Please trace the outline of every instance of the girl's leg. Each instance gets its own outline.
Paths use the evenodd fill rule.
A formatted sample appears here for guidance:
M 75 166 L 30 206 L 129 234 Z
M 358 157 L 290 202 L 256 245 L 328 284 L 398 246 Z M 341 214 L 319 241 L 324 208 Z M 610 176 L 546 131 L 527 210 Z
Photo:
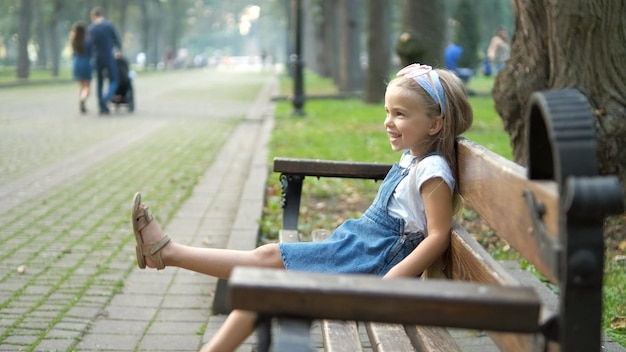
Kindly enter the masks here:
M 175 266 L 216 277 L 227 279 L 235 266 L 253 266 L 279 268 L 284 269 L 281 256 L 277 244 L 270 244 L 259 247 L 251 251 L 242 251 L 193 247 L 180 244 L 171 241 L 160 249 L 161 258 L 166 266 Z M 202 348 L 203 352 L 216 351 L 234 351 L 254 330 L 254 324 L 256 317 L 256 313 L 242 310 L 233 310 L 223 325 L 207 345 Z M 141 240 L 146 244 L 158 243 L 165 235 L 157 221 L 153 220 L 140 230 Z M 155 267 L 155 263 L 146 255 L 146 264 L 150 267 Z
M 161 249 L 161 255 L 165 265 L 178 267 L 219 278 L 227 279 L 235 266 L 246 266 L 267 267 L 285 269 L 282 260 L 277 244 L 267 244 L 250 251 L 230 250 L 226 249 L 206 248 L 193 247 L 177 243 L 172 241 Z M 144 228 L 140 231 L 143 242 L 149 244 L 158 242 L 163 236 L 163 232 L 158 223 L 154 219 Z M 146 256 L 146 262 L 149 267 L 156 267 L 150 258 Z
M 238 310 L 233 310 L 218 331 L 208 343 L 202 347 L 201 352 L 215 352 L 234 351 L 254 330 L 254 324 L 257 316 L 254 312 Z
M 87 98 L 89 95 L 90 82 L 88 81 L 79 81 L 79 92 L 80 110 L 83 114 L 87 112 L 86 106 L 86 102 Z
M 89 95 L 90 91 L 90 81 L 81 81 L 79 82 L 80 86 L 80 95 L 79 97 L 81 102 L 85 102 L 87 99 Z

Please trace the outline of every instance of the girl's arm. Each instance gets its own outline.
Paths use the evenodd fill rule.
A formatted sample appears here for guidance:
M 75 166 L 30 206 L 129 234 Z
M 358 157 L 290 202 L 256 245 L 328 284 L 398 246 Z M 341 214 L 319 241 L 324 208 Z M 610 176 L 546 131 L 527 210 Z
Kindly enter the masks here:
M 424 203 L 425 212 L 427 223 L 428 236 L 403 260 L 391 269 L 384 278 L 403 277 L 415 277 L 421 273 L 439 258 L 447 248 L 450 242 L 450 231 L 452 223 L 453 208 L 451 191 L 445 182 L 440 178 L 434 178 L 424 182 L 420 190 Z

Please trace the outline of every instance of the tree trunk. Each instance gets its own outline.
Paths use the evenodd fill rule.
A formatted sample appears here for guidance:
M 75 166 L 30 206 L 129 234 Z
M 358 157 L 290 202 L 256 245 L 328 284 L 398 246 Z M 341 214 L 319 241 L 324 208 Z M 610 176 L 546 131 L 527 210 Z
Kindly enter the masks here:
M 505 129 L 509 133 L 515 161 L 525 166 L 527 159 L 527 153 L 525 132 L 527 115 L 527 102 L 532 93 L 539 90 L 575 87 L 587 96 L 593 108 L 597 146 L 597 155 L 600 175 L 618 175 L 622 185 L 626 185 L 626 57 L 623 53 L 626 49 L 626 3 L 621 1 L 577 1 L 557 0 L 549 2 L 530 2 L 514 0 L 513 5 L 516 23 L 511 46 L 511 55 L 504 69 L 497 76 L 493 91 L 496 108 L 503 120 Z
M 364 97 L 365 102 L 370 103 L 380 103 L 384 98 L 386 87 L 386 81 L 388 80 L 390 59 L 389 53 L 390 41 L 390 24 L 391 6 L 387 0 L 370 0 L 368 4 L 368 49 L 367 80 Z
M 141 0 L 140 7 L 141 5 L 141 13 L 142 17 L 141 22 L 141 34 L 142 32 L 141 49 L 145 56 L 145 68 L 152 67 L 153 62 L 151 61 L 151 57 L 149 54 L 152 48 L 151 47 L 152 39 L 153 35 L 152 30 L 152 23 L 149 11 L 149 7 L 148 0 Z
M 319 70 L 318 53 L 321 52 L 320 48 L 322 43 L 317 24 L 319 15 L 316 14 L 320 13 L 316 7 L 319 6 L 316 1 L 308 0 L 301 0 L 302 12 L 302 55 L 304 67 L 318 74 Z
M 125 46 L 124 40 L 125 40 L 127 28 L 127 20 L 128 8 L 129 2 L 125 1 L 123 1 L 118 4 L 119 8 L 119 22 L 117 26 L 118 30 L 119 28 L 119 33 L 118 33 L 122 48 Z
M 52 65 L 52 70 L 51 72 L 53 77 L 59 77 L 60 62 L 61 52 L 61 47 L 58 29 L 59 17 L 61 16 L 62 6 L 63 8 L 62 0 L 55 0 L 53 6 L 53 11 L 51 15 L 49 24 L 50 46 Z
M 290 77 L 293 76 L 292 64 L 290 58 L 295 51 L 294 28 L 294 24 L 292 4 L 292 0 L 282 0 L 284 12 L 286 20 L 286 30 L 288 34 L 285 37 L 285 60 L 284 64 L 288 69 L 287 71 Z
M 357 90 L 361 88 L 362 76 L 362 72 L 359 58 L 360 54 L 359 27 L 359 8 L 360 2 L 357 0 L 338 0 L 339 9 L 338 13 L 340 30 L 339 60 L 339 90 L 344 92 Z
M 443 67 L 443 55 L 446 39 L 446 10 L 444 1 L 416 0 L 403 0 L 403 32 L 408 34 L 412 42 L 415 46 L 414 50 L 415 54 L 407 61 L 403 60 L 402 64 L 415 63 L 417 62 L 435 67 Z
M 335 73 L 337 70 L 337 28 L 336 7 L 335 0 L 322 0 L 322 16 L 320 26 L 322 45 L 322 50 L 320 50 L 318 54 L 319 58 L 319 73 L 322 77 L 329 78 L 333 78 L 337 75 Z
M 154 17 L 152 17 L 153 24 L 152 29 L 154 33 L 153 40 L 153 49 L 151 52 L 152 61 L 157 67 L 163 56 L 165 44 L 165 34 L 163 26 L 164 21 L 165 21 L 164 17 L 163 4 L 160 0 L 154 0 L 153 3 L 154 12 Z M 174 56 L 176 57 L 178 53 L 174 52 Z
M 33 0 L 22 0 L 19 14 L 20 18 L 19 22 L 18 39 L 18 49 L 17 72 L 17 78 L 22 79 L 26 79 L 29 77 L 30 63 L 28 52 L 28 43 L 30 39 L 32 18 L 33 16 Z
M 48 41 L 46 37 L 47 32 L 46 29 L 45 19 L 42 13 L 42 7 L 37 5 L 34 9 L 35 12 L 36 24 L 37 47 L 37 66 L 43 68 L 47 67 L 48 59 L 48 47 L 47 45 Z

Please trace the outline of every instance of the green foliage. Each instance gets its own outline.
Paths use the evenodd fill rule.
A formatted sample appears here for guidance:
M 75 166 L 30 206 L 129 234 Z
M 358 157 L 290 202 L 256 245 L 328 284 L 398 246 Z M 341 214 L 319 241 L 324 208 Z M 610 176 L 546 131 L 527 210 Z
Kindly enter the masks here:
M 605 273 L 603 289 L 604 293 L 603 298 L 603 325 L 606 329 L 607 334 L 612 340 L 626 347 L 626 305 L 623 300 L 626 294 L 626 260 L 622 259 L 619 255 L 614 256 L 608 255 L 605 266 Z
M 51 71 L 49 69 L 35 68 L 31 68 L 29 74 L 28 82 L 37 82 L 59 80 L 65 80 L 70 81 L 72 77 L 71 72 L 69 68 L 62 68 L 59 73 L 59 77 L 52 77 Z M 16 66 L 6 66 L 0 65 L 0 83 L 13 82 L 19 81 L 16 74 Z
M 324 78 L 316 74 L 312 71 L 308 69 L 304 69 L 303 73 L 304 91 L 305 95 L 309 97 L 311 96 L 322 95 L 337 94 L 338 90 L 332 80 L 328 78 Z M 293 83 L 291 78 L 285 72 L 285 74 L 280 81 L 280 95 L 289 97 L 293 96 Z

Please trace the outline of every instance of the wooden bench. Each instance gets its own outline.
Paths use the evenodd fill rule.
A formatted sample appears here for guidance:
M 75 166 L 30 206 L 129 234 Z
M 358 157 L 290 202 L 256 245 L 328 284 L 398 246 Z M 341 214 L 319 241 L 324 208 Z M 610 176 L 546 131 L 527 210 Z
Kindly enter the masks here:
M 536 93 L 532 97 L 528 124 L 529 162 L 526 169 L 467 139 L 458 138 L 459 191 L 467 206 L 474 210 L 490 227 L 559 288 L 558 305 L 546 303 L 534 288 L 525 284 L 490 256 L 463 227 L 455 223 L 451 233 L 450 249 L 441 261 L 424 276 L 434 276 L 426 280 L 404 279 L 384 281 L 368 275 L 327 275 L 252 268 L 236 268 L 229 282 L 232 308 L 256 311 L 263 317 L 259 351 L 313 351 L 309 334 L 311 320 L 321 320 L 324 349 L 328 351 L 360 351 L 361 343 L 356 322 L 363 322 L 373 351 L 459 351 L 445 327 L 485 330 L 501 351 L 559 350 L 576 351 L 625 350 L 603 340 L 601 330 L 603 257 L 604 253 L 602 227 L 604 216 L 623 212 L 622 189 L 615 177 L 601 177 L 596 174 L 594 133 L 589 105 L 583 96 L 575 90 Z M 284 213 L 280 241 L 298 241 L 297 227 L 302 183 L 306 177 L 343 177 L 381 180 L 391 165 L 333 161 L 275 158 L 273 170 L 280 173 L 283 186 Z M 436 274 L 441 263 L 445 264 L 445 280 Z M 278 331 L 270 328 L 271 322 L 278 323 Z

